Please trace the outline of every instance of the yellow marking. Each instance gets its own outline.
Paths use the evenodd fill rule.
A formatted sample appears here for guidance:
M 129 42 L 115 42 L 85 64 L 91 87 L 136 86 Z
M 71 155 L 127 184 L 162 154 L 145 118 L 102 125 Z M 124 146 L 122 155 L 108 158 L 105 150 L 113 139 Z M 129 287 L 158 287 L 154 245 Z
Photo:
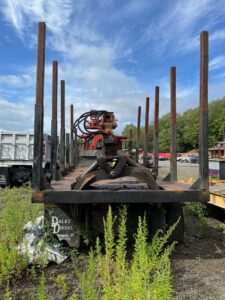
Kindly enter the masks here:
M 211 204 L 221 208 L 225 209 L 225 197 L 221 195 L 213 193 L 210 193 L 210 199 L 209 204 Z

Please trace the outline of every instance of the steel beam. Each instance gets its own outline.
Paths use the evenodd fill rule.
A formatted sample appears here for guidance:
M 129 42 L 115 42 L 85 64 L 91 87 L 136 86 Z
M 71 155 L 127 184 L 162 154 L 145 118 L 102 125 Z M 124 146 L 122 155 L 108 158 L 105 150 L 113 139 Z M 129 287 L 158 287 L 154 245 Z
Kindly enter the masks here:
M 34 129 L 34 147 L 32 177 L 32 185 L 33 189 L 40 190 L 42 189 L 43 181 L 42 163 L 43 157 L 43 120 L 44 110 L 43 106 L 44 100 L 44 81 L 45 59 L 45 43 L 46 27 L 44 22 L 39 22 L 38 33 L 37 59 L 36 87 L 36 102 L 35 106 Z
M 61 80 L 61 122 L 60 139 L 60 166 L 62 172 L 65 168 L 65 81 L 63 80 Z
M 164 203 L 177 202 L 181 203 L 188 202 L 209 202 L 209 191 L 197 190 L 170 191 L 162 190 L 122 190 L 118 191 L 108 190 L 92 190 L 70 191 L 59 191 L 49 190 L 47 191 L 34 193 L 32 198 L 33 202 L 46 203 L 71 203 L 76 204 L 113 203 Z
M 171 67 L 170 72 L 170 105 L 171 109 L 170 116 L 170 151 L 171 155 L 170 160 L 170 172 L 171 178 L 170 176 L 171 181 L 177 181 L 177 152 L 176 147 L 177 149 L 176 134 L 176 67 Z
M 57 61 L 53 61 L 52 66 L 53 66 L 52 81 L 52 114 L 51 133 L 51 171 L 52 179 L 55 180 L 57 179 L 57 97 L 58 77 L 58 63 Z
M 71 104 L 70 109 L 70 146 L 69 150 L 70 148 L 69 155 L 69 161 L 70 167 L 74 167 L 74 136 L 73 132 L 74 116 L 74 111 L 73 104 Z
M 136 162 L 139 162 L 139 156 L 140 140 L 140 131 L 141 115 L 141 106 L 139 106 L 138 109 L 138 116 L 137 123 L 136 138 Z
M 208 32 L 202 31 L 200 37 L 200 113 L 199 136 L 199 168 L 200 184 L 200 188 L 205 189 L 209 189 L 208 174 L 208 117 Z
M 70 133 L 66 133 L 66 164 L 69 165 L 69 159 L 70 145 Z
M 154 138 L 153 157 L 153 173 L 156 175 L 154 176 L 158 176 L 158 160 L 159 144 L 158 140 L 159 130 L 159 86 L 156 86 L 155 89 L 155 102 L 154 119 L 154 135 L 153 140 Z
M 146 168 L 147 167 L 148 157 L 148 144 L 149 138 L 148 134 L 149 120 L 149 97 L 146 97 L 146 106 L 145 117 L 145 121 L 144 138 L 144 149 L 143 164 Z

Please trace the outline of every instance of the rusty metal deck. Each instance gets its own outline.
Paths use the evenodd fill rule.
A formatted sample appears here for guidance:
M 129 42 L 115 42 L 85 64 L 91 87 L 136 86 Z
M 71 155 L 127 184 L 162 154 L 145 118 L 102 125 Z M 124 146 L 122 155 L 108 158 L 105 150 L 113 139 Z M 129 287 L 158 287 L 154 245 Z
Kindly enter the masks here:
M 51 181 L 51 186 L 52 190 L 57 191 L 67 191 L 71 190 L 71 185 L 79 175 L 80 175 L 85 171 L 86 167 L 77 167 L 77 168 L 73 170 L 65 176 L 60 180 L 56 181 Z
M 180 202 L 207 202 L 209 199 L 209 192 L 207 189 L 206 191 L 198 189 L 194 190 L 189 189 L 190 185 L 173 182 L 167 182 L 159 180 L 157 182 L 162 189 L 158 190 L 137 190 L 133 189 L 127 190 L 71 190 L 71 185 L 74 181 L 86 168 L 84 167 L 78 167 L 61 180 L 52 182 L 51 189 L 42 191 L 35 191 L 33 194 L 33 202 L 56 203 L 74 203 L 78 204 L 87 203 L 157 203 Z

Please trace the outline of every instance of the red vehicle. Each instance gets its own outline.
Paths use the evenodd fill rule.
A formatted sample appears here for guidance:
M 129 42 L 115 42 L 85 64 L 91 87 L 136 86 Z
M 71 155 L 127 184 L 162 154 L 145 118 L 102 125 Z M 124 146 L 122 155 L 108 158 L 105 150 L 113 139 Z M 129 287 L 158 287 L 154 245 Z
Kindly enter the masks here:
M 158 155 L 158 159 L 162 161 L 163 160 L 169 160 L 170 159 L 170 155 L 172 154 L 168 153 L 159 153 Z

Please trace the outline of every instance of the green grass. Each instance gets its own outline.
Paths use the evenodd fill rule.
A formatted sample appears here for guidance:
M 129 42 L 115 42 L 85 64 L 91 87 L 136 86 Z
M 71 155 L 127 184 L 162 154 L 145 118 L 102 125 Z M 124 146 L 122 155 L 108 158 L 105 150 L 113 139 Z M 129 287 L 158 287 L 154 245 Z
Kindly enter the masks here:
M 28 258 L 20 255 L 16 250 L 16 246 L 22 241 L 22 236 L 23 234 L 22 229 L 27 222 L 35 219 L 38 215 L 40 211 L 41 205 L 35 205 L 31 203 L 31 188 L 16 188 L 10 189 L 6 188 L 6 189 L 0 191 L 0 201 L 1 205 L 0 214 L 0 284 L 1 284 L 9 280 L 13 276 L 19 276 L 26 270 L 28 263 Z

